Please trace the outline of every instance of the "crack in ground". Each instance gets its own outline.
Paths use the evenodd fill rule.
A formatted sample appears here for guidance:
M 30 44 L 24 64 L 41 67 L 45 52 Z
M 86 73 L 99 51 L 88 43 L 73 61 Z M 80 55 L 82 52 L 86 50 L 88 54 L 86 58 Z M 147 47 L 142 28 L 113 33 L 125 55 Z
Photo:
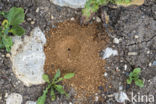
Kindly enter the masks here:
M 143 41 L 135 43 L 132 43 L 125 46 L 131 46 L 141 44 L 145 42 L 147 43 L 154 39 L 156 36 L 156 35 L 155 35 L 150 38 L 150 39 Z

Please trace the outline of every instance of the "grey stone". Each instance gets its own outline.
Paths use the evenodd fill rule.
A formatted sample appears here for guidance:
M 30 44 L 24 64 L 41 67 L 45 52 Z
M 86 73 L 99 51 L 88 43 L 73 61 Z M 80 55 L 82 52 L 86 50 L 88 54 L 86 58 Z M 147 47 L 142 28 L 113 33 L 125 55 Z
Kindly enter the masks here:
M 22 104 L 23 99 L 21 95 L 17 93 L 13 93 L 9 95 L 6 100 L 6 104 Z
M 154 60 L 153 65 L 156 66 L 156 61 L 155 62 Z
M 57 5 L 62 6 L 64 6 L 72 8 L 84 8 L 85 4 L 87 0 L 49 0 L 52 2 Z
M 44 67 L 45 59 L 45 55 L 43 49 L 46 42 L 46 40 L 45 36 L 42 31 L 41 31 L 39 27 L 37 27 L 32 31 L 30 36 L 25 36 L 23 40 L 22 39 L 22 38 L 17 36 L 13 38 L 14 45 L 12 46 L 11 53 L 12 68 L 14 73 L 15 73 L 16 77 L 24 83 L 24 85 L 28 86 L 42 84 L 45 82 L 42 78 L 42 76 L 44 72 L 43 67 Z

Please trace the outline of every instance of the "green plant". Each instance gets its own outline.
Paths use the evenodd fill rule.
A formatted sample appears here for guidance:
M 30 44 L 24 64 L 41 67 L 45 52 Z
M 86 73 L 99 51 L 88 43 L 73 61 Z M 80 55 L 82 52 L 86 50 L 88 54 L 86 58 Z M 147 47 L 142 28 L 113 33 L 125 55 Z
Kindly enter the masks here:
M 136 68 L 132 71 L 134 72 L 130 72 L 129 77 L 127 80 L 127 84 L 131 84 L 133 80 L 135 82 L 135 86 L 136 85 L 140 87 L 143 87 L 144 85 L 143 80 L 139 79 L 139 76 L 141 72 L 141 69 L 140 68 Z
M 25 32 L 25 31 L 20 25 L 23 21 L 24 23 L 24 16 L 25 18 L 24 10 L 23 8 L 19 8 L 13 7 L 7 12 L 0 11 L 0 15 L 1 15 L 5 18 L 2 22 L 0 28 L 0 48 L 5 48 L 7 52 L 10 52 L 11 48 L 11 47 L 13 44 L 12 39 L 9 34 L 10 33 L 14 34 L 12 35 L 16 35 L 20 36 L 24 34 Z
M 61 75 L 61 73 L 59 69 L 58 70 L 55 75 L 53 79 L 51 80 L 53 81 L 50 81 L 48 75 L 44 74 L 43 77 L 44 80 L 46 80 L 44 81 L 48 83 L 48 85 L 44 91 L 43 92 L 42 96 L 39 97 L 37 101 L 37 104 L 45 104 L 47 94 L 50 89 L 51 100 L 54 101 L 56 97 L 55 96 L 55 91 L 59 92 L 61 94 L 65 94 L 67 97 L 68 95 L 64 90 L 63 86 L 58 84 L 60 82 L 64 80 L 65 79 L 69 79 L 73 77 L 74 77 L 74 73 L 69 73 L 65 75 L 63 76 L 65 77 L 60 77 Z
M 82 9 L 82 17 L 84 18 L 84 22 L 86 22 L 90 20 L 93 15 L 97 12 L 101 5 L 107 5 L 108 3 L 117 4 L 126 4 L 131 2 L 131 0 L 87 0 L 86 5 L 85 3 L 85 7 L 86 8 Z

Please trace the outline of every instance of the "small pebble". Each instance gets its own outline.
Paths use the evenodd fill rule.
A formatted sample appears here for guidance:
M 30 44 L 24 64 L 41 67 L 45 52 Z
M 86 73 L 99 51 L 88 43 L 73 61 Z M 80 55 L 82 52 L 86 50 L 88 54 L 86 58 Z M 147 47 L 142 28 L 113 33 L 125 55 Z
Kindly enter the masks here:
M 2 55 L 2 57 L 5 57 L 5 55 Z
M 34 24 L 36 23 L 33 21 L 31 21 L 32 26 Z
M 39 12 L 39 8 L 37 8 L 36 11 L 37 14 Z
M 91 18 L 94 20 L 95 20 L 95 17 Z
M 129 57 L 130 56 L 133 55 L 133 56 L 137 55 L 137 52 L 128 52 Z
M 9 52 L 8 54 L 7 52 L 6 57 L 9 58 L 10 56 Z
M 5 98 L 8 97 L 8 93 L 5 93 Z
M 119 44 L 120 40 L 118 38 L 114 38 L 113 43 L 118 44 Z
M 135 38 L 138 39 L 140 37 L 137 35 L 135 35 Z
M 150 54 L 150 51 L 147 51 L 147 54 Z
M 104 76 L 107 77 L 108 75 L 107 71 L 106 73 L 105 71 Z
M 99 98 L 98 96 L 95 96 L 95 100 L 96 102 L 100 99 Z
M 74 21 L 76 19 L 73 17 L 72 16 L 71 21 Z
M 152 63 L 150 61 L 149 66 L 152 66 Z
M 98 17 L 96 17 L 96 22 L 100 23 L 101 21 L 102 20 Z
M 51 20 L 55 19 L 54 18 L 53 14 L 52 16 L 51 14 Z
M 116 66 L 116 71 L 119 72 L 121 70 L 117 67 Z
M 31 18 L 27 18 L 27 21 L 31 21 L 32 19 Z
M 127 70 L 127 65 L 125 63 L 124 68 L 124 70 Z

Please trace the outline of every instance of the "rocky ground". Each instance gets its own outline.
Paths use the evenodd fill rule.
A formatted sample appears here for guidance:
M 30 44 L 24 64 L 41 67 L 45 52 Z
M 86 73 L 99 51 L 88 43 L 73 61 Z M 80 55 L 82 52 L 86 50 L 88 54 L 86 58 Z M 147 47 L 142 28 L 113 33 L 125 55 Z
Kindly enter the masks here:
M 106 30 L 111 41 L 107 46 L 118 51 L 118 55 L 111 57 L 106 59 L 108 65 L 105 67 L 106 71 L 104 75 L 108 81 L 106 86 L 108 90 L 104 92 L 102 87 L 99 87 L 100 93 L 92 96 L 89 100 L 90 100 L 89 104 L 118 104 L 117 99 L 114 98 L 115 93 L 121 92 L 125 92 L 128 96 L 131 101 L 131 94 L 131 93 L 143 95 L 154 95 L 156 100 L 155 92 L 156 84 L 156 75 L 155 77 L 156 69 L 156 9 L 156 0 L 146 0 L 142 6 L 133 6 L 125 8 L 124 7 L 112 8 L 112 6 L 102 7 L 99 12 L 96 16 L 100 17 L 102 21 L 96 20 L 97 22 L 101 22 Z M 67 7 L 63 7 L 57 6 L 53 4 L 48 0 L 0 0 L 0 10 L 10 10 L 8 9 L 14 6 L 24 8 L 26 16 L 25 18 L 25 22 L 23 25 L 27 31 L 26 30 L 26 34 L 29 34 L 31 30 L 35 27 L 39 26 L 43 32 L 47 32 L 51 28 L 55 28 L 55 23 L 60 22 L 66 20 L 80 19 L 80 15 L 81 13 L 79 9 L 72 9 Z M 9 58 L 10 54 L 6 53 L 4 50 L 0 50 L 0 104 L 5 104 L 8 97 L 12 93 L 19 93 L 23 98 L 22 104 L 32 104 L 26 101 L 36 101 L 39 96 L 41 95 L 42 91 L 45 87 L 44 85 L 38 85 L 30 87 L 26 87 L 22 82 L 17 79 L 12 71 L 12 64 Z M 141 76 L 145 83 L 144 88 L 137 87 L 133 84 L 129 86 L 126 82 L 128 75 L 135 67 L 139 67 L 142 69 Z M 67 99 L 63 96 L 59 96 L 55 102 L 51 102 L 49 98 L 45 104 L 71 104 L 75 102 L 75 99 Z M 108 25 L 104 25 L 103 20 L 104 22 L 103 15 L 106 11 L 110 18 Z M 155 104 L 155 102 L 150 103 L 148 102 L 143 102 L 135 104 Z M 127 100 L 126 104 L 131 104 L 132 102 Z M 75 92 L 71 89 L 70 93 L 71 95 Z M 108 86 L 112 86 L 111 88 Z

